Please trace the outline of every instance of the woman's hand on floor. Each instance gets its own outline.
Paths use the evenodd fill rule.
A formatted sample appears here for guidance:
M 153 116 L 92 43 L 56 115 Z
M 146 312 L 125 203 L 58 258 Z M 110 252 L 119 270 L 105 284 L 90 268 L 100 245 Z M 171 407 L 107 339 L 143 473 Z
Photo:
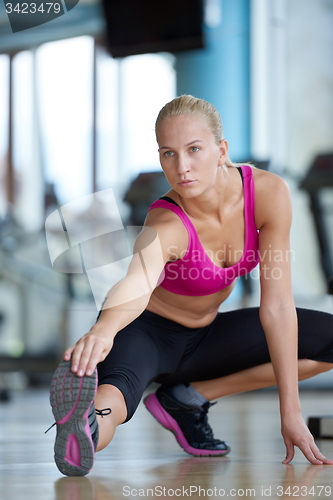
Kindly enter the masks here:
M 72 346 L 65 351 L 64 356 L 64 360 L 68 360 L 72 359 L 72 371 L 79 376 L 85 375 L 89 376 L 92 374 L 98 363 L 104 360 L 112 348 L 114 337 L 104 330 L 93 327 L 88 333 L 81 338 Z
M 282 434 L 286 448 L 286 457 L 282 463 L 287 464 L 291 462 L 294 457 L 294 446 L 297 446 L 311 464 L 318 465 L 326 464 L 333 465 L 333 461 L 326 458 L 320 451 L 315 442 L 313 437 L 305 423 L 305 422 L 301 414 L 294 415 L 282 418 Z

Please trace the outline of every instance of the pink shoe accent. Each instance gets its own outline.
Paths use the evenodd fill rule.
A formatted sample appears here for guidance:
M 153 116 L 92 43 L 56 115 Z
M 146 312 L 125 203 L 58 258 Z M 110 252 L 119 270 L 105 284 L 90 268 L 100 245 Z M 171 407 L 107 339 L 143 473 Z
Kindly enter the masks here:
M 65 393 L 64 386 L 65 388 L 66 377 L 68 374 L 68 370 L 67 368 L 66 376 L 63 377 L 62 384 L 61 399 L 61 403 L 64 404 L 65 398 Z
M 163 408 L 154 392 L 145 398 L 144 403 L 148 410 L 157 420 L 162 426 L 174 433 L 177 441 L 182 448 L 188 453 L 192 455 L 199 456 L 226 455 L 230 450 L 203 450 L 192 447 L 187 441 L 183 433 L 176 420 Z
M 81 458 L 80 447 L 79 442 L 77 437 L 73 432 L 68 438 L 66 445 L 66 453 L 65 457 L 64 457 L 67 462 L 74 466 L 79 467 L 81 466 Z
M 90 427 L 89 423 L 88 418 L 90 407 L 89 408 L 85 413 L 83 417 L 85 420 L 86 418 L 86 423 L 84 427 L 85 432 L 91 443 L 92 448 L 94 449 L 94 444 L 92 438 Z
M 68 414 L 59 421 L 56 423 L 61 424 L 62 424 L 68 421 L 75 410 L 79 402 L 81 393 L 82 391 L 83 378 L 81 378 L 80 383 L 80 390 L 79 388 L 77 399 L 74 405 Z M 64 389 L 62 395 L 64 401 Z M 63 383 L 63 388 L 64 386 L 64 381 Z M 64 379 L 65 381 L 65 376 Z
M 71 377 L 70 384 L 70 392 L 69 390 L 70 394 L 70 398 L 72 399 L 73 393 L 73 379 L 75 378 Z

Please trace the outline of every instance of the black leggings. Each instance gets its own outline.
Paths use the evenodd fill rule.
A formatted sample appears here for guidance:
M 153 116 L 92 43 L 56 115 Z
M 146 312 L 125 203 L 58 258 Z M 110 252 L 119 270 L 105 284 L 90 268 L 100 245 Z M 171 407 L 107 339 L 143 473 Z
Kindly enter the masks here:
M 208 380 L 232 374 L 270 361 L 266 338 L 260 322 L 258 307 L 216 314 L 218 315 L 211 324 L 202 328 L 189 328 L 146 310 L 136 319 L 116 335 L 113 348 L 104 361 L 98 364 L 99 385 L 108 384 L 116 386 L 123 394 L 126 402 L 128 414 L 126 421 L 132 417 L 147 386 L 153 381 L 167 385 Z M 305 358 L 333 363 L 333 315 L 321 312 L 298 308 L 299 342 L 298 359 Z

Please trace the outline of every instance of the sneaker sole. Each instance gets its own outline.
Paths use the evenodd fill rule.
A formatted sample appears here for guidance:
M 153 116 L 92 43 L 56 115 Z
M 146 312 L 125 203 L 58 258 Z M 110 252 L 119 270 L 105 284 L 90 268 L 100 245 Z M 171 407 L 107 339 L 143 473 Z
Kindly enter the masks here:
M 71 476 L 84 476 L 90 471 L 93 465 L 94 457 L 94 446 L 92 441 L 88 419 L 89 408 L 94 400 L 97 387 L 97 370 L 95 370 L 92 376 L 87 376 L 79 377 L 71 371 L 71 361 L 62 361 L 54 374 L 50 388 L 50 401 L 54 417 L 57 424 L 57 434 L 54 447 L 55 461 L 58 468 L 64 475 Z
M 193 448 L 188 442 L 185 437 L 177 422 L 162 406 L 158 400 L 157 395 L 153 393 L 144 398 L 144 403 L 147 409 L 162 426 L 173 433 L 178 443 L 183 449 L 187 453 L 194 456 L 223 456 L 227 455 L 230 451 L 229 447 L 225 450 L 218 450 L 218 451 Z

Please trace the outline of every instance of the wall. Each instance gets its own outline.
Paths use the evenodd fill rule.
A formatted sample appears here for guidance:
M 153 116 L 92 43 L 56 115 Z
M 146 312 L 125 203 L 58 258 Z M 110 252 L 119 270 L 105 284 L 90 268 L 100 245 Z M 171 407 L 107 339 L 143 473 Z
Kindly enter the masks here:
M 287 65 L 287 130 L 288 136 L 287 159 L 287 169 L 294 181 L 293 193 L 294 219 L 292 235 L 292 243 L 296 253 L 296 261 L 294 266 L 295 286 L 295 293 L 304 294 L 316 294 L 325 292 L 326 286 L 319 264 L 319 258 L 314 229 L 307 195 L 297 190 L 297 181 L 303 177 L 317 153 L 333 151 L 333 0 L 289 0 L 286 4 L 287 22 L 286 27 L 287 49 L 286 57 Z M 333 232 L 333 223 L 329 224 Z
M 249 0 L 208 0 L 207 3 L 205 36 L 207 45 L 205 49 L 195 50 L 182 53 L 176 55 L 177 88 L 177 95 L 190 94 L 211 102 L 218 110 L 222 118 L 224 129 L 224 136 L 229 142 L 231 159 L 235 161 L 249 159 L 250 151 L 250 59 L 249 28 L 250 5 Z

